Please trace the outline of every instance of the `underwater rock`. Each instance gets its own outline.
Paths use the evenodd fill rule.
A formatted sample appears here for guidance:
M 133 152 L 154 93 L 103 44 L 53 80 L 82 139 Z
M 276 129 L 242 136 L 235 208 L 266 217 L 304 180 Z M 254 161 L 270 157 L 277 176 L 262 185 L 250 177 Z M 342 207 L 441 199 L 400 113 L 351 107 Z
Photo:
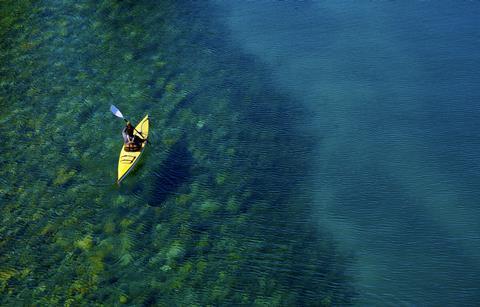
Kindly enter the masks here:
M 237 197 L 234 196 L 230 197 L 227 203 L 226 210 L 231 213 L 238 213 L 240 210 L 240 202 L 235 198 Z
M 119 264 L 122 266 L 126 266 L 130 264 L 133 260 L 133 256 L 130 253 L 126 253 L 122 255 L 119 260 Z
M 112 241 L 113 241 L 112 238 L 108 238 L 103 240 L 98 244 L 98 247 L 95 252 L 96 255 L 100 257 L 104 258 L 111 254 L 115 249 L 115 246 Z
M 106 234 L 111 234 L 115 233 L 116 227 L 115 223 L 113 221 L 109 220 L 105 222 L 103 229 Z
M 121 294 L 119 297 L 119 302 L 122 304 L 126 304 L 128 302 L 128 298 L 125 294 Z
M 168 263 L 170 264 L 174 263 L 183 257 L 185 253 L 185 249 L 184 248 L 180 242 L 175 242 L 169 249 L 166 254 L 166 258 Z
M 122 229 L 127 229 L 132 223 L 133 225 L 133 221 L 127 218 L 123 219 L 120 223 L 120 225 Z
M 222 185 L 225 181 L 227 177 L 227 174 L 225 173 L 220 173 L 215 177 L 215 181 L 218 185 Z
M 5 268 L 7 269 L 0 269 L 0 291 L 4 289 L 5 288 L 8 281 L 18 273 L 17 270 L 9 268 Z
M 92 235 L 88 235 L 83 238 L 84 239 L 78 240 L 74 243 L 76 247 L 86 251 L 91 249 L 93 245 Z
M 197 260 L 196 267 L 196 271 L 200 273 L 203 273 L 207 267 L 208 265 L 206 260 L 205 262 L 205 260 L 201 258 L 198 262 Z
M 126 61 L 127 62 L 132 60 L 133 58 L 133 54 L 130 52 L 126 53 L 123 56 L 124 61 Z
M 55 232 L 55 228 L 53 224 L 49 223 L 47 223 L 42 229 L 40 232 L 40 235 L 50 235 L 54 233 Z
M 171 270 L 172 268 L 168 265 L 164 265 L 160 268 L 163 272 L 167 272 Z
M 93 275 L 96 275 L 100 273 L 104 270 L 105 265 L 103 261 L 103 256 L 100 254 L 99 254 L 89 257 L 89 262 L 91 271 Z
M 170 94 L 173 94 L 175 92 L 176 86 L 174 83 L 170 82 L 165 86 L 165 91 Z
M 163 68 L 166 64 L 166 62 L 161 60 L 156 60 L 154 63 L 155 68 L 159 69 Z M 161 85 L 163 86 L 164 80 Z
M 193 197 L 192 196 L 191 194 L 181 194 L 175 198 L 175 203 L 178 205 L 184 205 L 191 201 Z
M 234 156 L 236 152 L 235 148 L 228 148 L 226 152 L 228 154 L 226 155 L 233 156 Z
M 76 174 L 76 170 L 72 170 L 68 171 L 68 170 L 64 168 L 60 168 L 57 172 L 57 176 L 53 182 L 54 185 L 57 186 L 63 185 L 70 181 L 75 175 Z
M 198 129 L 199 128 L 200 129 L 204 127 L 205 123 L 205 120 L 199 120 L 196 125 Z
M 113 204 L 117 206 L 121 206 L 125 205 L 127 200 L 125 196 L 121 195 L 118 195 L 114 200 Z
M 209 242 L 209 238 L 208 234 L 206 234 L 201 236 L 196 245 L 196 248 L 200 250 L 205 250 L 210 246 Z
M 215 201 L 210 199 L 211 200 L 207 200 L 200 205 L 200 210 L 202 214 L 203 215 L 207 216 L 212 214 L 219 210 L 220 209 L 220 205 Z

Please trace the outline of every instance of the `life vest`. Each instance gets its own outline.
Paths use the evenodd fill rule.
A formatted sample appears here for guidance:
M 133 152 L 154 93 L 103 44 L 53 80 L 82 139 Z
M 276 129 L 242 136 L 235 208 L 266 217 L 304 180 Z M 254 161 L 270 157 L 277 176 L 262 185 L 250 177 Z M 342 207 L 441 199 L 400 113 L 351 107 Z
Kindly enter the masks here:
M 127 133 L 127 129 L 126 126 L 122 132 L 122 133 L 124 140 L 125 147 L 125 151 L 137 151 L 141 149 L 141 145 L 139 144 L 138 143 L 135 136 L 131 136 Z
M 136 151 L 140 150 L 141 149 L 141 145 L 138 144 L 132 141 L 133 142 L 129 142 L 125 144 L 125 151 L 129 152 Z

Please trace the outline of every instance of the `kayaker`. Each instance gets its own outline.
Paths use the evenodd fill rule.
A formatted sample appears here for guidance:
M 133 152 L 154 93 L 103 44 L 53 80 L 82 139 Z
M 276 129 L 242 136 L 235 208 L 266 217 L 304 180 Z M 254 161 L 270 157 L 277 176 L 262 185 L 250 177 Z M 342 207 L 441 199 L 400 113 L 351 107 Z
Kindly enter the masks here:
M 145 140 L 137 135 L 134 135 L 135 128 L 132 126 L 130 122 L 127 122 L 126 127 L 123 129 L 122 134 L 124 140 L 125 148 L 126 151 L 135 151 L 140 150 L 141 146 L 141 145 Z

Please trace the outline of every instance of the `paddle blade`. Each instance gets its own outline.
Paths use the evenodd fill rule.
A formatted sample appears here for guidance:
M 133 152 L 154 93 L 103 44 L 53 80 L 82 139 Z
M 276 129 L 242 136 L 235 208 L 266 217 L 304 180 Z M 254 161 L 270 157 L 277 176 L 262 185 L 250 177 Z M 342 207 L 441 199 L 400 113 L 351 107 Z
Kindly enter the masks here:
M 113 105 L 111 105 L 110 110 L 114 115 L 120 118 L 124 119 L 123 115 L 122 114 L 118 108 Z

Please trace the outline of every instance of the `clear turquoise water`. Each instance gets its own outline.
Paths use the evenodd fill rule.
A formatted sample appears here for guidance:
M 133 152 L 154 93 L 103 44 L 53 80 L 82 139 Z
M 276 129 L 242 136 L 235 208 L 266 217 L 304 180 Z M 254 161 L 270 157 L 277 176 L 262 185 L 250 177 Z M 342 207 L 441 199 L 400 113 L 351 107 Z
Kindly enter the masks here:
M 274 84 L 299 102 L 311 115 L 298 123 L 305 134 L 318 136 L 308 162 L 313 170 L 311 188 L 315 195 L 312 217 L 320 227 L 330 233 L 343 250 L 354 255 L 348 266 L 359 294 L 354 303 L 362 305 L 474 306 L 479 302 L 480 250 L 479 171 L 480 167 L 479 106 L 480 30 L 478 20 L 480 5 L 474 1 L 453 2 L 445 1 L 322 1 L 288 2 L 262 1 L 252 2 L 232 1 L 227 3 L 219 2 L 223 9 L 223 16 L 232 32 L 231 38 L 248 52 L 268 64 Z
M 78 306 L 111 305 L 151 306 L 259 305 L 343 305 L 351 303 L 356 295 L 348 269 L 349 254 L 341 252 L 329 233 L 322 230 L 310 217 L 314 196 L 306 179 L 311 172 L 308 157 L 315 147 L 312 136 L 302 135 L 297 125 L 308 113 L 294 98 L 275 87 L 266 65 L 234 44 L 216 6 L 191 1 L 4 1 L 0 3 L 0 114 L 2 150 L 0 164 L 0 305 Z M 134 123 L 148 113 L 151 119 L 150 143 L 135 169 L 119 187 L 115 185 L 117 161 L 121 146 L 123 122 L 108 112 L 112 102 Z

